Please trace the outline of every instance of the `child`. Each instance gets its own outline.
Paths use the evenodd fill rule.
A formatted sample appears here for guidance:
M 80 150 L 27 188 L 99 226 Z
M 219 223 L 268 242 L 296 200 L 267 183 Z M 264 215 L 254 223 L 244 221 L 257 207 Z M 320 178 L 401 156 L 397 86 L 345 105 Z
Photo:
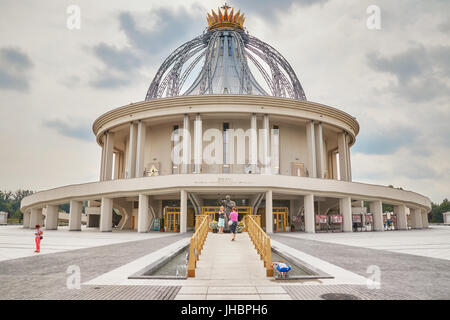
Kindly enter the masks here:
M 280 262 L 272 262 L 272 267 L 276 266 L 276 270 L 280 279 L 280 277 L 285 279 L 286 278 L 288 273 L 291 269 L 291 266 L 289 266 L 282 261 L 278 261 Z
M 43 237 L 43 231 L 41 229 L 39 224 L 38 224 L 34 227 L 36 228 L 35 233 L 35 238 L 36 248 L 35 252 L 38 253 L 40 252 L 40 244 L 41 240 Z
M 221 233 L 223 233 L 223 231 L 225 224 L 225 217 L 224 206 L 222 206 L 220 207 L 218 223 L 219 231 Z

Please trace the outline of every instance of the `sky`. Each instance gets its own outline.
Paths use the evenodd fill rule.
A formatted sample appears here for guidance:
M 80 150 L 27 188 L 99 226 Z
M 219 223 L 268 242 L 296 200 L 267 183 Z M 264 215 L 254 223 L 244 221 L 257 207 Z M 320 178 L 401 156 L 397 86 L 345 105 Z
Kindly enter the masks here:
M 308 100 L 339 108 L 355 117 L 361 127 L 356 143 L 351 149 L 352 176 L 354 181 L 399 187 L 426 195 L 435 203 L 450 197 L 450 0 L 401 0 L 393 1 L 369 0 L 280 0 L 276 1 L 230 0 L 227 4 L 246 14 L 245 26 L 249 33 L 274 47 L 289 61 L 302 85 Z M 101 151 L 92 132 L 92 124 L 97 117 L 111 109 L 130 103 L 144 100 L 147 89 L 157 70 L 167 56 L 180 45 L 201 34 L 207 25 L 206 13 L 223 5 L 222 1 L 200 0 L 167 1 L 71 0 L 1 0 L 0 8 L 0 190 L 30 189 L 37 191 L 65 185 L 99 181 Z M 379 9 L 379 28 L 371 28 L 374 17 L 373 5 Z M 79 8 L 80 28 L 75 28 L 73 5 Z

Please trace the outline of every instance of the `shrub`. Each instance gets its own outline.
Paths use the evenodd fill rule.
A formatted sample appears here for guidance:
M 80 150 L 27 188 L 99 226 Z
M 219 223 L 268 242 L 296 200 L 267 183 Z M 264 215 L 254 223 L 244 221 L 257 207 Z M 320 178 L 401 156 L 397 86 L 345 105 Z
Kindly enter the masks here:
M 241 233 L 242 231 L 245 227 L 245 223 L 243 221 L 239 221 L 237 224 L 237 228 L 236 229 L 237 233 Z
M 214 230 L 217 229 L 218 229 L 218 223 L 217 221 L 213 221 L 209 223 L 209 227 Z

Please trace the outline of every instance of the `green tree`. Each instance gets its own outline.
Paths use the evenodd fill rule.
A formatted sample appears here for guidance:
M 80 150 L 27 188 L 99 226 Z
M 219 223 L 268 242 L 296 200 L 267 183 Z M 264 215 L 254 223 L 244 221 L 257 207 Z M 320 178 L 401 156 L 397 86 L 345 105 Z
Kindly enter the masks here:
M 67 213 L 71 212 L 70 211 L 70 203 L 67 203 L 59 205 L 59 211 L 63 211 Z
M 442 213 L 440 207 L 440 205 L 433 203 L 432 204 L 432 208 L 430 213 L 428 216 L 429 221 L 433 223 L 436 223 L 443 222 Z
M 11 206 L 11 192 L 6 192 L 0 191 L 0 211 L 7 212 L 10 214 L 14 211 L 13 210 Z
M 441 204 L 440 207 L 441 213 L 448 212 L 450 211 L 450 203 L 448 199 L 446 197 Z
M 34 193 L 30 190 L 22 190 L 20 189 L 14 192 L 10 191 L 0 191 L 0 211 L 8 212 L 10 218 L 22 219 L 22 214 L 20 210 L 20 205 L 23 198 Z

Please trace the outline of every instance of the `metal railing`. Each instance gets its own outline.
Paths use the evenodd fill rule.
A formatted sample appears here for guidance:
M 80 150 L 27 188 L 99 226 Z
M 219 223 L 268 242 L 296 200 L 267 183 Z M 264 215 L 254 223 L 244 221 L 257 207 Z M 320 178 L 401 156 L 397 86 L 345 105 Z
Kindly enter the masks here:
M 266 276 L 273 276 L 272 259 L 272 254 L 271 249 L 270 238 L 262 229 L 258 224 L 252 215 L 246 215 L 244 219 L 245 219 L 246 228 L 251 240 L 264 263 L 264 267 L 266 268 Z
M 195 277 L 195 273 L 196 263 L 199 259 L 199 257 L 203 248 L 204 243 L 208 234 L 209 228 L 209 224 L 211 219 L 210 216 L 205 216 L 199 224 L 195 232 L 191 238 L 190 243 L 189 255 L 188 266 L 188 277 Z

